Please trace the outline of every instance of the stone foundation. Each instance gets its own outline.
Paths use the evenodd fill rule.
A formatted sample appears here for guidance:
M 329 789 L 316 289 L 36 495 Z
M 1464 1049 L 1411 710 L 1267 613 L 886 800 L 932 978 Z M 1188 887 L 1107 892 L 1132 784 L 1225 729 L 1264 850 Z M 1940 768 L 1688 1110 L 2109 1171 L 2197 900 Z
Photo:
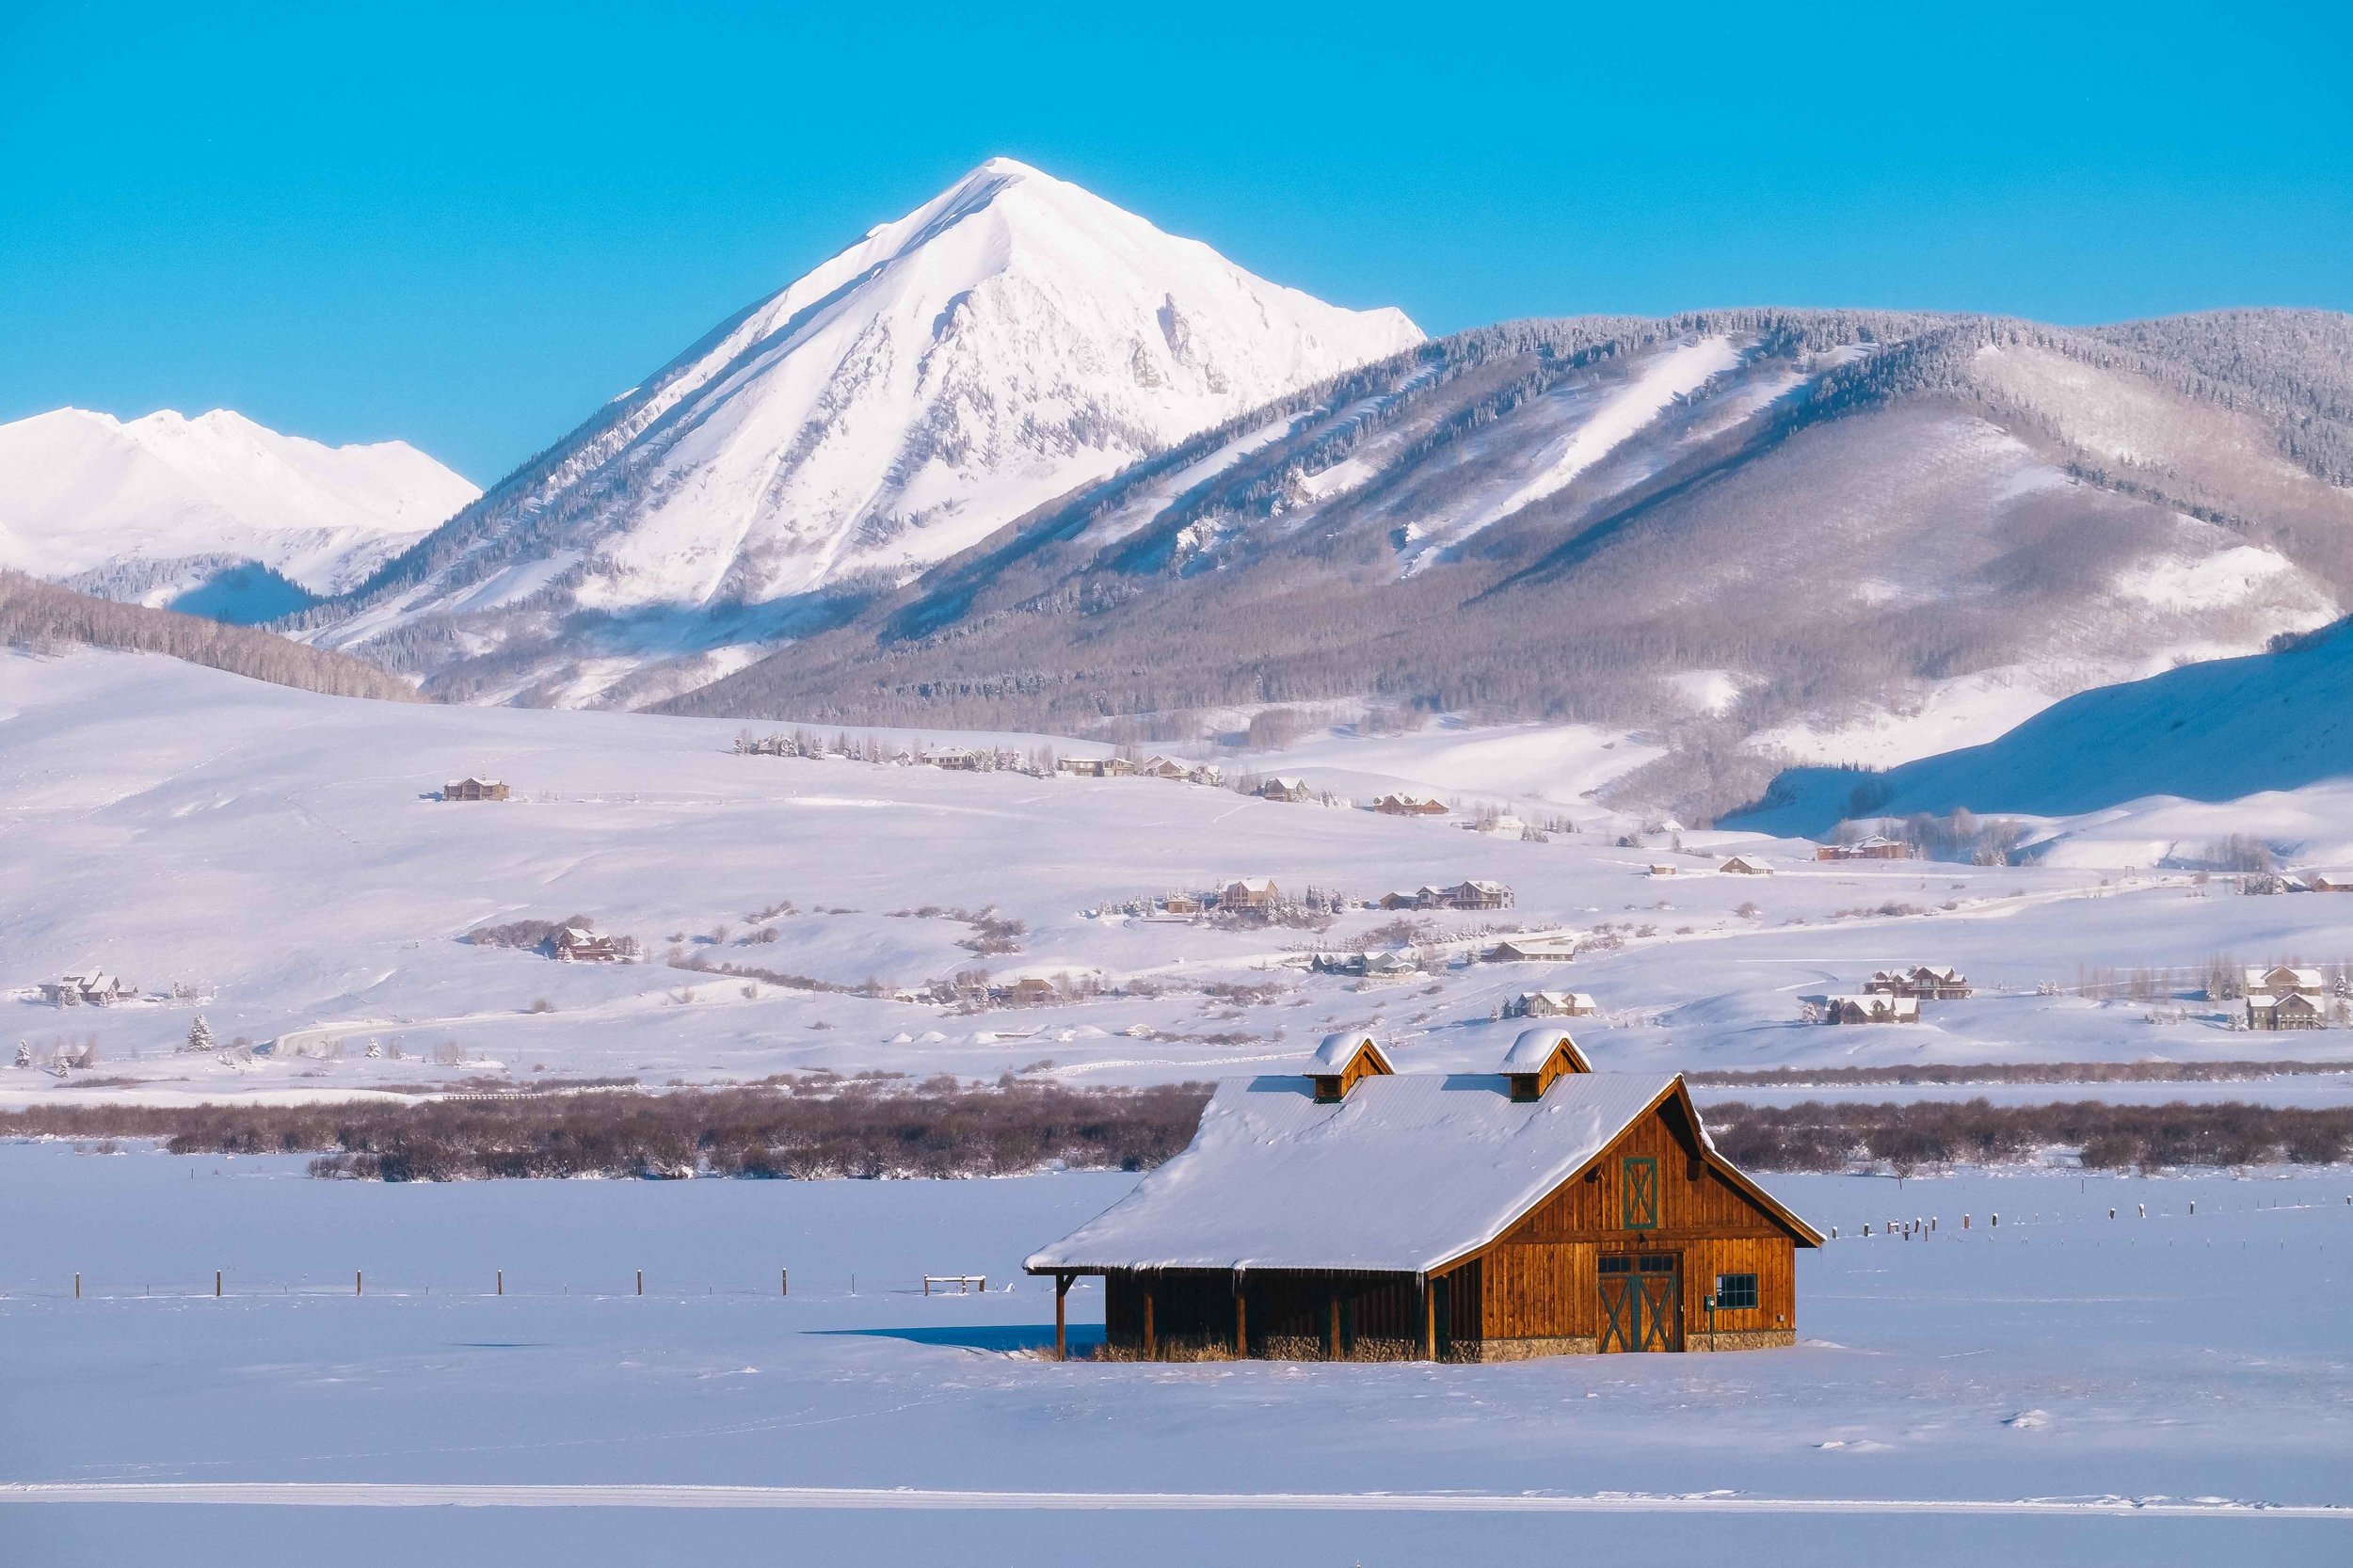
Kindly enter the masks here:
M 1711 1346 L 1709 1335 L 1704 1329 L 1687 1334 L 1685 1349 L 1689 1352 L 1707 1352 L 1711 1350 L 1726 1352 L 1793 1347 L 1796 1341 L 1794 1329 L 1758 1330 L 1719 1330 Z
M 1455 1358 L 1483 1362 L 1506 1362 L 1565 1354 L 1592 1354 L 1597 1352 L 1597 1341 L 1593 1336 L 1537 1336 L 1488 1339 L 1476 1345 L 1456 1347 Z

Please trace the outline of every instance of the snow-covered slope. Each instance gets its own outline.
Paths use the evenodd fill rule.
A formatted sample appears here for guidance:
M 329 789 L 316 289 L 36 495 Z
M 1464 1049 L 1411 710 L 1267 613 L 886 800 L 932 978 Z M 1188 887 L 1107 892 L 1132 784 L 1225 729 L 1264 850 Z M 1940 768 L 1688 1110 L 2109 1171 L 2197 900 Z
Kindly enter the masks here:
M 959 551 L 1039 504 L 1272 398 L 1420 342 L 1420 332 L 1398 311 L 1351 312 L 1266 281 L 1071 184 L 998 158 L 720 328 L 516 476 L 391 572 L 361 614 L 325 635 L 351 647 L 430 616 L 455 616 L 460 646 L 489 664 L 462 678 L 468 696 L 583 702 L 650 659 L 708 649 L 782 629 L 792 610 L 746 622 L 743 607 L 789 605 L 863 583 L 889 584 Z M 576 611 L 608 622 L 604 638 L 584 632 Z
M 1749 802 L 1789 762 L 1897 763 L 1986 740 L 2076 692 L 2264 648 L 2273 636 L 2328 625 L 2353 599 L 2353 490 L 2329 477 L 2353 372 L 2297 402 L 2260 350 L 2269 317 L 2215 327 L 2245 341 L 2236 378 L 2086 333 L 1998 320 L 1849 312 L 1728 311 L 1651 321 L 1602 318 L 1517 324 L 1460 334 L 1259 410 L 1047 509 L 867 609 L 673 705 L 695 713 L 1088 729 L 1117 714 L 1148 714 L 1157 730 L 1274 702 L 1485 712 L 1640 733 L 1668 755 L 1603 787 L 1613 803 L 1692 820 Z
M 66 408 L 0 426 L 0 566 L 149 605 L 167 604 L 234 568 L 259 565 L 307 594 L 343 592 L 479 494 L 468 481 L 403 441 L 333 447 L 270 430 L 231 410 L 215 410 L 191 419 L 168 409 L 125 423 L 104 413 Z
M 1992 743 L 1923 759 L 1878 775 L 1816 768 L 1794 769 L 1778 779 L 1765 808 L 1739 819 L 1739 826 L 1820 836 L 1843 818 L 1869 814 L 1948 813 L 1959 807 L 1981 814 L 2079 817 L 2160 797 L 2214 804 L 2353 780 L 2353 720 L 2344 697 L 2353 686 L 2353 623 L 2344 623 L 2281 651 L 2188 665 L 2149 679 L 2089 691 L 2050 708 Z M 2339 828 L 2333 841 L 2353 847 L 2353 832 Z M 2254 823 L 2247 830 L 2266 837 L 2269 829 Z

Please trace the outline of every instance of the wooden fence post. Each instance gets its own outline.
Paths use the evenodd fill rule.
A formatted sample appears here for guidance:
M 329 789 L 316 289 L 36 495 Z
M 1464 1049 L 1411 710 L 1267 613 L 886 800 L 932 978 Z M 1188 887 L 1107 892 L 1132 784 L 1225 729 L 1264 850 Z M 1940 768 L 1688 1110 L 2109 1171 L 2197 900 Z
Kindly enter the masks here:
M 496 1270 L 495 1293 L 503 1298 L 504 1290 L 503 1268 Z
M 217 1300 L 222 1294 L 222 1271 L 216 1270 L 216 1296 Z
M 1072 1275 L 1058 1272 L 1055 1276 L 1055 1358 L 1058 1362 L 1066 1360 L 1066 1296 L 1071 1287 Z
M 74 1274 L 74 1299 L 80 1300 L 82 1296 L 81 1274 L 77 1271 Z
M 361 1271 L 355 1271 L 355 1298 L 363 1294 L 363 1276 Z
M 789 1269 L 780 1268 L 779 1274 L 779 1291 L 780 1297 L 789 1296 Z
M 641 1298 L 643 1294 L 643 1272 L 641 1268 L 635 1272 L 635 1294 Z

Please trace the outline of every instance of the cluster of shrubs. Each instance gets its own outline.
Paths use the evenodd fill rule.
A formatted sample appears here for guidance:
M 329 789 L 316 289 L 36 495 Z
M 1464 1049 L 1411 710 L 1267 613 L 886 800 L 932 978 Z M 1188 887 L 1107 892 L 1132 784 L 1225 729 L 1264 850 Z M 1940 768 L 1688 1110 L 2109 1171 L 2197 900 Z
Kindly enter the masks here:
M 1080 1089 L 1005 1077 L 993 1085 L 967 1085 L 944 1075 L 914 1085 L 904 1078 L 819 1074 L 733 1089 L 570 1093 L 400 1103 L 45 1108 L 0 1114 L 0 1136 L 159 1138 L 172 1153 L 314 1153 L 313 1176 L 399 1181 L 562 1176 L 947 1177 L 1015 1175 L 1050 1166 L 1141 1171 L 1163 1162 L 1190 1142 L 1209 1091 L 1202 1084 Z
M 1905 1175 L 1925 1166 L 2011 1162 L 2048 1148 L 2077 1148 L 2087 1169 L 2229 1167 L 2281 1162 L 2333 1163 L 2353 1152 L 2353 1108 L 2297 1109 L 2233 1103 L 2142 1106 L 2089 1101 L 1999 1107 L 1982 1098 L 1963 1102 L 1805 1102 L 1785 1108 L 1730 1103 L 1710 1107 L 1705 1115 L 1718 1146 L 1734 1162 L 1759 1170 L 1834 1172 L 1881 1165 Z

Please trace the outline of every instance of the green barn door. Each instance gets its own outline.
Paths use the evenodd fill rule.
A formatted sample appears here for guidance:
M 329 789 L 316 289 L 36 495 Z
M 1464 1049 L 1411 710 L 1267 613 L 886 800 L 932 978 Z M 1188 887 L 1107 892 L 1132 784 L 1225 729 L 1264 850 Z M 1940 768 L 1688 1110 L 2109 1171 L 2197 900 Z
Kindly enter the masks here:
M 1606 1352 L 1681 1350 L 1682 1344 L 1679 1259 L 1673 1254 L 1605 1255 L 1597 1260 L 1600 1316 L 1597 1350 Z

